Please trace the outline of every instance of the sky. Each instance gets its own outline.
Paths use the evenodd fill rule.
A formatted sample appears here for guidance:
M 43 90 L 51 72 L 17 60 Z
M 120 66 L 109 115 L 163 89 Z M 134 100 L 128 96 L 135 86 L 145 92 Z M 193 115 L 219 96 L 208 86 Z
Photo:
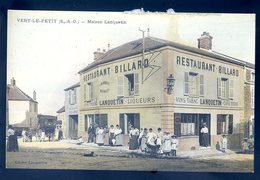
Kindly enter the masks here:
M 16 85 L 31 97 L 33 97 L 33 90 L 37 92 L 38 110 L 39 114 L 57 115 L 56 111 L 64 105 L 65 95 L 64 89 L 80 81 L 78 72 L 92 62 L 94 57 L 93 53 L 98 48 L 107 50 L 109 42 L 111 49 L 127 42 L 142 38 L 142 34 L 139 28 L 146 31 L 145 36 L 147 36 L 147 28 L 150 28 L 149 35 L 155 37 L 172 41 L 191 46 L 197 47 L 197 40 L 204 31 L 209 32 L 213 39 L 212 50 L 255 64 L 255 14 L 211 14 L 177 13 L 172 14 L 160 13 L 141 13 L 137 14 L 118 12 L 82 12 L 40 11 L 18 11 L 10 10 L 8 14 L 7 67 L 7 83 L 10 83 L 10 79 L 14 77 L 16 81 Z M 126 24 L 106 24 L 105 21 L 124 21 Z M 88 23 L 88 20 L 103 22 L 101 23 Z M 72 23 L 65 23 L 69 20 Z

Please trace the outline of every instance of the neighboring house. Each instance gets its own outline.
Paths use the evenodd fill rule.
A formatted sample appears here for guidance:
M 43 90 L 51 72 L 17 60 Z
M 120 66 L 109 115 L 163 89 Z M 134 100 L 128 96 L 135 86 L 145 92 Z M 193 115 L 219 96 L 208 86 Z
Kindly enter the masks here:
M 78 122 L 78 130 L 79 136 L 84 135 L 90 124 L 95 123 L 102 127 L 119 124 L 122 129 L 124 134 L 128 134 L 130 124 L 140 128 L 153 128 L 155 132 L 158 127 L 177 135 L 179 139 L 180 149 L 187 150 L 198 148 L 202 145 L 201 136 L 201 128 L 205 122 L 209 131 L 209 145 L 215 147 L 219 141 L 222 134 L 228 134 L 230 148 L 239 148 L 244 135 L 244 124 L 248 121 L 245 119 L 244 88 L 244 68 L 249 64 L 244 61 L 221 54 L 212 50 L 212 38 L 208 33 L 204 32 L 198 40 L 198 48 L 192 47 L 169 41 L 152 37 L 148 37 L 129 42 L 103 53 L 99 51 L 94 53 L 94 62 L 89 65 L 80 71 L 80 110 Z
M 67 134 L 67 138 L 71 138 L 73 139 L 78 137 L 78 122 L 79 110 L 80 92 L 80 85 L 81 84 L 77 83 L 73 85 L 65 89 L 64 88 L 65 94 L 65 108 L 66 118 L 65 116 L 66 122 L 66 127 L 65 134 Z
M 36 94 L 35 90 L 33 93 L 33 98 L 32 98 L 16 86 L 16 82 L 14 78 L 11 79 L 11 84 L 7 84 L 7 100 L 8 98 L 7 108 L 8 112 L 7 113 L 7 122 L 9 125 L 13 125 L 13 127 L 18 128 L 29 128 L 36 129 L 38 124 L 37 120 L 38 110 L 38 103 L 36 100 Z
M 57 113 L 57 121 L 60 122 L 61 122 L 61 126 L 63 134 L 63 138 L 67 138 L 68 137 L 67 130 L 67 123 L 66 119 L 65 106 L 64 106 L 58 110 Z
M 255 66 L 251 64 L 247 64 L 245 67 L 245 71 L 244 75 L 245 75 L 244 93 L 245 111 L 245 137 L 248 138 L 249 138 L 250 135 L 254 135 L 255 118 L 254 114 L 255 104 Z

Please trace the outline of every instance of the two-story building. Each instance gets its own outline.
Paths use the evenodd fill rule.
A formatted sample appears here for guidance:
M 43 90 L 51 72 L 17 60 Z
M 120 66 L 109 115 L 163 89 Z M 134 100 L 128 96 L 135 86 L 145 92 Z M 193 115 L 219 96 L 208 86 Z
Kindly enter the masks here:
M 65 89 L 64 88 L 65 94 L 65 116 L 64 131 L 66 137 L 69 138 L 77 138 L 78 136 L 78 119 L 79 111 L 80 93 L 80 85 L 81 84 L 77 83 L 73 85 Z
M 245 96 L 244 94 L 245 118 L 245 128 L 244 130 L 245 136 L 247 139 L 250 135 L 254 135 L 254 123 L 255 125 L 254 118 L 255 120 L 254 116 L 255 98 L 255 67 L 253 64 L 247 63 L 245 67 L 245 73 L 244 71 L 245 78 L 244 90 Z
M 212 38 L 209 34 L 204 32 L 198 40 L 198 48 L 188 46 L 173 42 L 152 37 L 148 37 L 129 42 L 105 52 L 94 52 L 94 62 L 79 72 L 80 76 L 80 107 L 78 133 L 83 136 L 91 123 L 96 123 L 100 126 L 114 125 L 119 124 L 122 129 L 124 134 L 128 133 L 129 124 L 136 126 L 138 128 L 153 128 L 155 132 L 158 127 L 177 135 L 179 139 L 180 149 L 189 149 L 199 148 L 201 144 L 201 135 L 200 131 L 204 122 L 209 130 L 209 144 L 214 147 L 220 139 L 221 134 L 228 134 L 230 148 L 236 148 L 240 146 L 240 142 L 244 135 L 241 129 L 245 121 L 244 108 L 244 69 L 247 64 L 243 61 L 225 56 L 211 50 L 212 42 Z M 168 84 L 167 82 L 173 79 L 174 83 Z
M 9 125 L 13 125 L 13 127 L 22 129 L 23 128 L 29 128 L 36 129 L 38 124 L 37 118 L 38 112 L 38 103 L 36 100 L 36 93 L 34 90 L 33 94 L 33 98 L 32 98 L 20 89 L 16 84 L 16 82 L 14 78 L 11 79 L 11 84 L 7 84 L 7 124 Z

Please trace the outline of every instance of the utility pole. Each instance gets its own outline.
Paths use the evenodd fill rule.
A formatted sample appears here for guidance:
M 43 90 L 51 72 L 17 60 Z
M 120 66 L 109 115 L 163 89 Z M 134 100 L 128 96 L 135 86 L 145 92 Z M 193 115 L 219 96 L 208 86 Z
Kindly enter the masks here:
M 144 78 L 143 80 L 144 75 L 143 70 L 144 72 L 144 57 L 145 45 L 145 41 L 144 36 L 145 30 L 141 30 L 139 27 L 139 31 L 143 32 L 142 33 L 142 39 L 143 37 L 142 41 L 143 40 L 142 46 L 143 44 L 142 49 L 142 85 L 143 83 Z

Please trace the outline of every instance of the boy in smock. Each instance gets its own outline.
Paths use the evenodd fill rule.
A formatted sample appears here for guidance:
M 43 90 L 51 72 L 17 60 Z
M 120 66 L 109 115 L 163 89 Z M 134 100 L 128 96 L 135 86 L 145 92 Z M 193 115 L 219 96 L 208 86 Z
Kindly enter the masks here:
M 176 154 L 178 146 L 178 140 L 176 135 L 172 135 L 171 138 L 172 136 L 171 143 L 171 147 L 172 155 L 175 156 L 176 156 Z
M 228 144 L 227 140 L 227 136 L 224 134 L 223 133 L 221 140 L 221 151 L 225 153 L 227 152 L 227 142 Z

